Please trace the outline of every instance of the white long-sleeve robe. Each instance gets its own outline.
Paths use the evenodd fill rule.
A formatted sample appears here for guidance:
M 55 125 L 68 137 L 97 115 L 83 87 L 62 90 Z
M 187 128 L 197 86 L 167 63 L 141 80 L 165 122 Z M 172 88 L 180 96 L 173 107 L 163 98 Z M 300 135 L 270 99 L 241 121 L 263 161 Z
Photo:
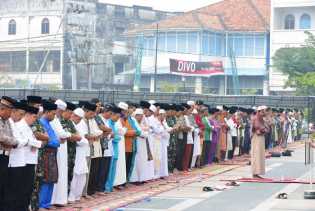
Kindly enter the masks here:
M 120 120 L 116 123 L 120 136 L 121 136 L 121 140 L 120 140 L 118 145 L 119 147 L 119 151 L 117 163 L 115 179 L 114 184 L 114 186 L 118 186 L 126 183 L 127 182 L 126 167 L 125 148 L 125 141 L 124 136 L 127 131 L 128 130 L 124 127 L 123 126 Z
M 135 165 L 132 172 L 130 180 L 130 182 L 141 182 L 146 181 L 152 179 L 148 170 L 148 166 L 149 164 L 148 160 L 147 147 L 146 141 L 148 137 L 149 133 L 149 129 L 147 125 L 146 125 L 143 120 L 140 125 L 138 124 L 140 123 L 136 122 L 136 126 L 141 129 L 141 135 L 137 138 L 136 142 L 137 146 L 137 150 L 135 158 Z
M 52 197 L 51 204 L 55 204 L 62 205 L 67 204 L 68 200 L 68 158 L 67 143 L 65 142 L 66 143 L 61 143 L 59 148 L 58 149 L 57 154 L 58 176 L 58 181 L 55 185 L 54 183 L 54 188 Z M 61 139 L 65 139 L 71 137 L 71 133 L 64 130 L 59 120 L 56 116 L 55 119 L 52 121 L 50 123 L 58 138 Z
M 149 166 L 150 171 L 152 167 L 151 165 L 153 165 L 154 172 L 153 177 L 152 179 L 156 179 L 160 177 L 161 157 L 161 135 L 163 131 L 163 128 L 161 124 L 156 117 L 152 115 L 153 116 L 151 116 L 147 118 L 147 124 L 148 122 L 150 128 L 149 139 L 149 143 L 153 157 L 153 162 L 151 161 L 149 165 Z
M 87 126 L 84 121 L 81 120 L 78 124 L 73 123 L 75 127 L 79 134 L 82 138 L 76 145 L 76 152 L 75 163 L 73 171 L 73 177 L 71 183 L 70 191 L 69 196 L 69 201 L 73 202 L 79 200 L 82 195 L 84 187 L 86 183 L 87 175 L 89 171 L 86 157 L 90 155 L 90 148 L 89 143 L 85 136 L 88 132 L 87 130 Z
M 172 129 L 172 128 L 168 126 L 166 121 L 164 120 L 161 124 L 162 133 L 161 134 L 161 162 L 160 173 L 160 177 L 166 177 L 169 175 L 168 170 L 168 149 L 170 136 L 170 132 Z

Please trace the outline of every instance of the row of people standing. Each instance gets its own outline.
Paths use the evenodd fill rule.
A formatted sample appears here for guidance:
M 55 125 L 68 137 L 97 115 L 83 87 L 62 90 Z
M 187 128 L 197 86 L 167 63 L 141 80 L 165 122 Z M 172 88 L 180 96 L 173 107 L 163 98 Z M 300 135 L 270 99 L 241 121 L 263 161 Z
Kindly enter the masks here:
M 32 210 L 43 209 L 49 209 L 53 205 L 62 206 L 79 201 L 84 197 L 88 198 L 95 195 L 102 195 L 106 192 L 112 192 L 115 188 L 122 189 L 128 187 L 129 182 L 138 185 L 153 180 L 166 178 L 172 172 L 183 171 L 185 175 L 194 168 L 199 168 L 228 159 L 232 159 L 236 155 L 248 154 L 252 151 L 252 157 L 256 157 L 257 149 L 262 155 L 261 145 L 255 150 L 251 150 L 251 144 L 255 131 L 263 131 L 264 140 L 273 137 L 271 143 L 278 143 L 276 137 L 284 137 L 276 134 L 277 117 L 283 116 L 286 112 L 261 108 L 257 111 L 264 110 L 263 119 L 264 130 L 255 129 L 256 110 L 249 108 L 229 107 L 223 106 L 211 107 L 200 101 L 177 104 L 171 104 L 142 101 L 140 103 L 124 102 L 117 104 L 102 104 L 97 98 L 90 101 L 81 101 L 77 104 L 60 100 L 44 100 L 38 96 L 28 96 L 26 100 L 18 101 L 8 97 L 2 97 L 0 105 L 0 116 L 2 120 L 1 130 L 5 131 L 0 139 L 0 154 L 1 174 L 5 176 L 0 185 L 0 210 L 28 210 L 30 201 Z M 253 170 L 254 175 L 264 174 L 263 169 L 258 167 L 258 171 Z M 16 183 L 21 174 L 26 176 Z

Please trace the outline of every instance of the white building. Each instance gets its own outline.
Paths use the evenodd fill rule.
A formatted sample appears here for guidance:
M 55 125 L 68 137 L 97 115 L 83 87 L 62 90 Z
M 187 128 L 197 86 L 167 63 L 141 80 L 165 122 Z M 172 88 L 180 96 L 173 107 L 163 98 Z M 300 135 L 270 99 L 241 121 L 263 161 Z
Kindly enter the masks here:
M 296 47 L 300 46 L 305 43 L 305 40 L 307 37 L 304 32 L 309 31 L 313 33 L 315 32 L 315 0 L 272 0 L 271 9 L 271 45 L 271 55 L 272 57 L 279 48 L 288 47 Z M 270 89 L 271 93 L 275 93 L 293 91 L 293 89 L 291 88 L 284 89 L 284 85 L 287 77 L 279 71 L 274 68 L 271 68 L 270 75 Z
M 118 45 L 122 34 L 128 28 L 143 24 L 147 24 L 177 14 L 175 13 L 154 10 L 149 7 L 133 6 L 131 7 L 101 3 L 96 0 L 0 0 L 0 86 L 5 87 L 31 87 L 77 89 L 103 89 L 107 86 L 111 88 L 114 72 L 122 71 L 129 61 L 130 54 L 125 52 L 118 52 L 112 47 Z
M 161 90 L 165 83 L 170 84 L 176 84 L 183 87 L 184 91 L 208 94 L 234 94 L 232 67 L 229 56 L 229 50 L 232 49 L 236 58 L 236 64 L 238 71 L 240 93 L 245 94 L 253 91 L 257 94 L 266 94 L 266 83 L 269 59 L 269 34 L 270 0 L 224 0 L 217 3 L 195 10 L 158 22 L 159 28 L 158 40 L 157 73 L 157 90 Z M 142 69 L 140 89 L 153 91 L 153 82 L 155 66 L 156 30 L 156 23 L 128 31 L 128 35 L 131 39 L 135 38 L 144 37 L 144 49 L 142 61 Z M 208 77 L 195 77 L 185 76 L 185 80 L 180 76 L 171 74 L 170 69 L 170 59 L 199 62 L 222 61 L 225 71 L 225 75 L 219 75 Z M 135 71 L 135 67 L 133 67 L 118 76 L 126 83 L 133 83 L 133 76 Z M 136 45 L 135 42 L 131 45 Z
M 19 86 L 23 84 L 27 87 L 29 83 L 61 86 L 62 82 L 63 46 L 63 26 L 61 22 L 62 18 L 62 0 L 49 1 L 27 0 L 1 0 L 0 7 L 0 75 L 3 81 L 10 81 Z M 40 67 L 45 57 L 47 57 L 46 65 Z

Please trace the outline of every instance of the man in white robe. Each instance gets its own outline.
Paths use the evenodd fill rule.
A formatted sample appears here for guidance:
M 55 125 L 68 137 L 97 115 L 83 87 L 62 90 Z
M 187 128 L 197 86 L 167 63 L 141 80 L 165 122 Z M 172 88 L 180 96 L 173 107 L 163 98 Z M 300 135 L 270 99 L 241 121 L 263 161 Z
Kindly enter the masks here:
M 116 171 L 114 186 L 120 186 L 126 183 L 127 181 L 126 165 L 125 148 L 125 133 L 127 132 L 127 128 L 123 127 L 121 120 L 116 121 L 116 125 L 118 129 L 119 134 L 121 137 L 121 138 L 118 144 L 119 146 L 119 150 Z
M 152 150 L 153 160 L 154 174 L 153 179 L 157 179 L 160 178 L 161 162 L 161 137 L 163 130 L 162 124 L 159 121 L 157 117 L 158 116 L 158 112 L 157 108 L 153 105 L 152 104 L 149 108 L 150 113 L 151 111 L 151 116 L 149 116 L 147 120 L 150 128 L 149 139 L 149 143 Z
M 160 109 L 159 114 L 159 118 L 162 128 L 161 126 L 162 131 L 161 136 L 161 158 L 160 177 L 162 177 L 163 178 L 169 176 L 168 167 L 168 150 L 170 135 L 170 131 L 171 133 L 173 129 L 167 125 L 166 118 L 166 112 L 164 109 Z
M 148 157 L 147 140 L 149 133 L 149 127 L 145 124 L 143 114 L 143 109 L 138 108 L 134 113 L 134 114 L 136 121 L 136 127 L 138 127 L 141 132 L 140 136 L 137 137 L 135 144 L 137 144 L 137 151 L 135 159 L 135 165 L 132 172 L 130 179 L 130 182 L 139 182 L 141 183 L 151 179 L 149 175 L 147 170 L 148 166 Z
M 73 176 L 71 183 L 70 191 L 69 196 L 69 202 L 72 203 L 76 201 L 79 201 L 82 195 L 84 187 L 86 183 L 87 175 L 89 171 L 86 157 L 90 155 L 90 149 L 88 140 L 84 137 L 88 134 L 87 124 L 81 119 L 84 118 L 84 113 L 83 109 L 79 108 L 78 108 L 76 109 L 75 109 L 72 115 L 71 119 L 73 122 L 76 129 L 81 137 L 80 141 L 76 143 L 76 152 L 74 169 Z
M 54 186 L 51 204 L 58 205 L 66 205 L 68 201 L 68 163 L 67 146 L 67 142 L 66 144 L 67 139 L 71 137 L 72 134 L 69 132 L 64 130 L 60 122 L 60 119 L 63 111 L 65 111 L 67 106 L 66 103 L 60 100 L 58 100 L 54 103 L 58 106 L 57 107 L 56 115 L 54 119 L 51 123 L 51 125 L 56 134 L 60 141 L 60 146 L 58 149 L 57 154 L 58 176 L 58 181 Z

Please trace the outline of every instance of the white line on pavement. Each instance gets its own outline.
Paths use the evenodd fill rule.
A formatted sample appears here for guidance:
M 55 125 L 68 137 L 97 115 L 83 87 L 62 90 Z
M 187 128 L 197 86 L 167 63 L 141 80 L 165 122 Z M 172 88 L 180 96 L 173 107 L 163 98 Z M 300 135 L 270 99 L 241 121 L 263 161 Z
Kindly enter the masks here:
M 179 211 L 184 210 L 192 206 L 201 202 L 202 201 L 204 201 L 204 199 L 189 199 L 187 200 L 186 200 L 177 204 L 178 205 L 174 205 L 174 206 L 167 209 L 167 211 Z
M 292 193 L 299 188 L 302 184 L 290 184 L 286 186 L 278 192 L 274 194 L 266 200 L 258 205 L 258 206 L 251 210 L 252 211 L 267 211 L 271 209 L 273 207 L 279 202 L 276 198 L 279 193 L 287 193 L 288 195 Z M 309 172 L 308 172 L 302 176 L 297 179 L 299 180 L 305 178 L 309 175 Z
M 268 172 L 274 168 L 275 168 L 279 167 L 283 165 L 283 163 L 276 163 L 272 164 L 266 167 L 266 172 Z

